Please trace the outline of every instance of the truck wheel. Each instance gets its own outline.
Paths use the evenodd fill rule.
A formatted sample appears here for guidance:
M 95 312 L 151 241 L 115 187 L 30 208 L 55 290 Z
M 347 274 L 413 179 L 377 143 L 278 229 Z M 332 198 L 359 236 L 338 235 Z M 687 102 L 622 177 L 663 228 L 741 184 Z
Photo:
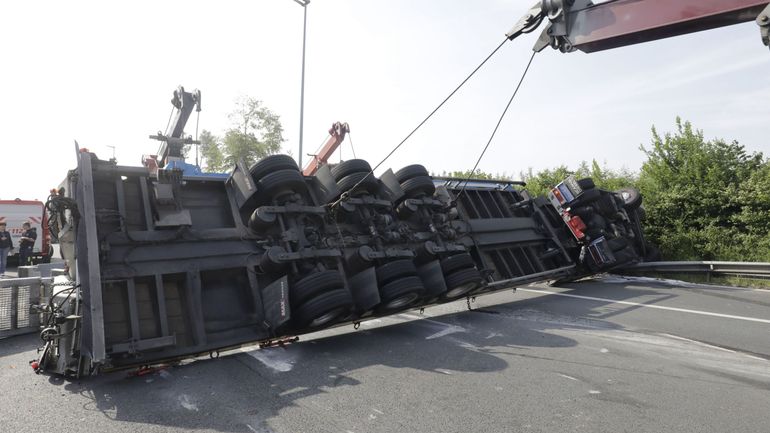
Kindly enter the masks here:
M 353 307 L 353 302 L 352 297 L 347 289 L 341 288 L 340 289 L 329 291 L 318 296 L 308 301 L 292 312 L 294 324 L 301 329 L 316 329 L 330 325 L 348 317 Z
M 470 254 L 466 253 L 460 253 L 448 257 L 442 260 L 441 261 L 442 272 L 446 275 L 450 274 L 456 270 L 466 268 L 473 268 L 475 264 Z
M 417 164 L 413 164 L 405 167 L 395 172 L 395 176 L 399 183 L 402 183 L 410 179 L 421 176 L 429 176 L 429 172 L 427 170 L 424 166 Z
M 578 186 L 585 191 L 591 189 L 595 188 L 595 184 L 592 178 L 584 178 L 577 180 L 577 182 Z
M 430 176 L 418 176 L 402 182 L 401 186 L 407 198 L 416 198 L 424 195 L 427 196 L 431 196 L 435 191 L 435 186 Z
M 290 289 L 290 302 L 293 308 L 303 304 L 308 300 L 320 294 L 333 289 L 344 288 L 344 282 L 342 277 L 338 271 L 334 270 L 326 270 L 328 271 L 316 272 L 311 274 L 303 278 L 294 284 Z
M 261 179 L 258 184 L 258 190 L 264 199 L 270 199 L 282 193 L 290 193 L 306 191 L 307 187 L 303 175 L 298 171 L 290 169 L 284 169 L 268 174 Z
M 368 171 L 363 171 L 348 175 L 336 183 L 341 192 L 347 192 L 357 185 L 356 190 L 349 193 L 352 195 L 357 195 L 363 193 L 368 193 L 372 194 L 376 193 L 379 188 L 378 180 Z
M 409 276 L 391 281 L 380 288 L 381 303 L 377 311 L 384 312 L 405 308 L 411 305 L 419 299 L 423 294 L 425 289 L 420 278 L 416 276 Z
M 377 281 L 382 286 L 398 278 L 406 276 L 414 276 L 417 274 L 417 270 L 412 260 L 406 259 L 392 261 L 380 266 L 376 269 Z
M 637 189 L 633 188 L 622 188 L 615 192 L 615 193 L 619 195 L 623 200 L 625 204 L 624 206 L 626 209 L 633 210 L 638 208 L 642 203 L 642 197 L 640 193 Z
M 445 298 L 451 299 L 459 297 L 479 287 L 483 281 L 483 278 L 478 270 L 474 268 L 469 268 L 458 270 L 446 277 L 447 291 L 444 295 Z
M 259 182 L 262 178 L 271 173 L 282 170 L 290 170 L 299 171 L 297 164 L 292 156 L 284 155 L 272 155 L 264 158 L 254 164 L 250 169 L 250 173 L 255 182 Z
M 362 159 L 350 159 L 352 160 L 347 160 L 340 163 L 331 169 L 331 173 L 336 183 L 345 177 L 355 173 L 362 172 L 371 173 L 371 167 L 369 163 Z

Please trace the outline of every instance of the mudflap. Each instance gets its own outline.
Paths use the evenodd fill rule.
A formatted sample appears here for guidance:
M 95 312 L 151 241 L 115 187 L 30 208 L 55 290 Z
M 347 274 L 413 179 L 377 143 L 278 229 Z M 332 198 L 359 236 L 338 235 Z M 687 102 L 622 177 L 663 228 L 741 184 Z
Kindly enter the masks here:
M 279 335 L 286 326 L 291 318 L 291 314 L 289 300 L 289 292 L 288 277 L 284 276 L 276 280 L 267 286 L 262 290 L 262 295 L 265 321 L 271 332 L 275 336 Z
M 444 278 L 439 260 L 433 260 L 418 267 L 418 275 L 421 279 L 425 288 L 425 298 L 430 299 L 435 298 L 447 292 L 447 287 Z
M 316 172 L 314 176 L 316 181 L 311 183 L 321 203 L 329 203 L 341 194 L 341 193 L 332 175 L 328 165 L 322 165 Z
M 373 311 L 374 307 L 379 304 L 381 300 L 378 289 L 375 268 L 372 266 L 358 273 L 349 279 L 350 286 L 355 306 L 356 313 L 363 318 Z

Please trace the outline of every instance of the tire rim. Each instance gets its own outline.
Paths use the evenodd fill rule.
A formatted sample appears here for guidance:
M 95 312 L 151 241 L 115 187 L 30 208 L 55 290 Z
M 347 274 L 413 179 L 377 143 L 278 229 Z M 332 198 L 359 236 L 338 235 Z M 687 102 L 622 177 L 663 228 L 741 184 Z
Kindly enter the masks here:
M 446 297 L 453 298 L 461 296 L 469 292 L 479 285 L 476 283 L 466 283 L 450 290 L 446 293 Z
M 416 301 L 419 296 L 417 293 L 411 293 L 395 299 L 385 304 L 385 309 L 394 309 L 409 305 L 415 301 Z
M 332 321 L 340 316 L 340 314 L 344 312 L 344 307 L 340 307 L 330 311 L 314 319 L 308 326 L 308 327 L 312 328 L 319 327 L 328 323 Z

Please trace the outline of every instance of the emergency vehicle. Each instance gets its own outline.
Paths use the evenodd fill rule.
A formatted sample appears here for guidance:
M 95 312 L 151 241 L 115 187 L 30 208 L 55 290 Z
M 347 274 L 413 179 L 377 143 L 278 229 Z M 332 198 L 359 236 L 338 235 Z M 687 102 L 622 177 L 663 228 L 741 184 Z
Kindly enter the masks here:
M 42 262 L 49 263 L 53 252 L 48 224 L 47 214 L 43 203 L 36 200 L 24 200 L 17 199 L 13 200 L 0 200 L 0 223 L 5 223 L 7 231 L 11 233 L 14 247 L 13 253 L 9 255 L 9 261 L 16 261 L 18 258 L 20 239 L 24 231 L 22 225 L 27 221 L 37 232 L 37 238 L 33 247 L 33 262 L 38 263 Z

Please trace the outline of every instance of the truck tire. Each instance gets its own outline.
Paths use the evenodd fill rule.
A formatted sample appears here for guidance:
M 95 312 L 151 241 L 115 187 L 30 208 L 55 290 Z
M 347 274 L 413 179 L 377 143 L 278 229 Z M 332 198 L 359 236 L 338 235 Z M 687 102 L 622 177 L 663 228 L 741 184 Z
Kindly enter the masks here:
M 448 289 L 444 296 L 446 298 L 451 299 L 459 297 L 479 287 L 483 281 L 483 278 L 478 270 L 474 268 L 469 268 L 465 269 L 461 269 L 447 276 L 445 280 Z
M 431 196 L 435 191 L 435 186 L 430 176 L 418 176 L 402 182 L 401 186 L 407 198 L 416 198 L 422 196 Z
M 353 302 L 352 297 L 347 289 L 342 288 L 334 290 L 328 291 L 308 301 L 292 311 L 292 319 L 296 327 L 302 329 L 318 329 L 330 325 L 348 317 L 353 307 Z
M 578 186 L 585 191 L 591 189 L 595 188 L 595 184 L 592 178 L 584 178 L 577 180 L 577 182 Z
M 637 189 L 633 188 L 622 188 L 615 192 L 623 199 L 625 208 L 631 210 L 637 209 L 642 203 L 642 197 L 640 193 Z
M 396 279 L 406 276 L 413 276 L 417 274 L 417 270 L 412 260 L 406 259 L 392 261 L 380 266 L 376 269 L 377 281 L 382 286 Z
M 264 158 L 254 164 L 249 170 L 255 182 L 259 182 L 263 177 L 271 173 L 282 170 L 290 170 L 299 171 L 297 164 L 292 156 L 284 155 L 272 155 Z
M 258 191 L 261 195 L 263 199 L 270 199 L 283 192 L 301 192 L 306 191 L 307 187 L 303 176 L 299 171 L 290 169 L 284 169 L 266 175 L 258 182 Z
M 429 176 L 429 172 L 427 170 L 423 165 L 415 164 L 404 167 L 399 170 L 395 172 L 395 176 L 399 183 L 402 183 L 410 179 L 421 176 Z
M 371 166 L 367 161 L 360 159 L 350 159 L 342 162 L 332 168 L 331 172 L 335 182 L 338 182 L 345 177 L 355 173 L 362 172 L 371 173 Z
M 336 183 L 340 191 L 344 193 L 349 191 L 358 184 L 354 191 L 349 192 L 350 195 L 357 195 L 365 192 L 372 194 L 376 193 L 379 188 L 379 184 L 376 178 L 371 173 L 367 172 L 359 172 L 348 175 Z
M 409 307 L 417 301 L 423 294 L 425 290 L 420 278 L 416 276 L 408 276 L 402 278 L 396 279 L 386 284 L 380 288 L 380 292 L 381 302 L 378 311 L 382 312 L 395 310 Z
M 290 288 L 290 303 L 293 309 L 303 304 L 310 299 L 315 297 L 327 291 L 335 289 L 344 288 L 344 282 L 342 277 L 338 271 L 334 270 L 326 270 L 328 271 L 315 272 L 301 279 Z
M 467 253 L 460 253 L 448 257 L 441 260 L 441 264 L 442 270 L 445 275 L 448 275 L 455 271 L 459 269 L 470 268 L 476 267 L 471 255 Z

